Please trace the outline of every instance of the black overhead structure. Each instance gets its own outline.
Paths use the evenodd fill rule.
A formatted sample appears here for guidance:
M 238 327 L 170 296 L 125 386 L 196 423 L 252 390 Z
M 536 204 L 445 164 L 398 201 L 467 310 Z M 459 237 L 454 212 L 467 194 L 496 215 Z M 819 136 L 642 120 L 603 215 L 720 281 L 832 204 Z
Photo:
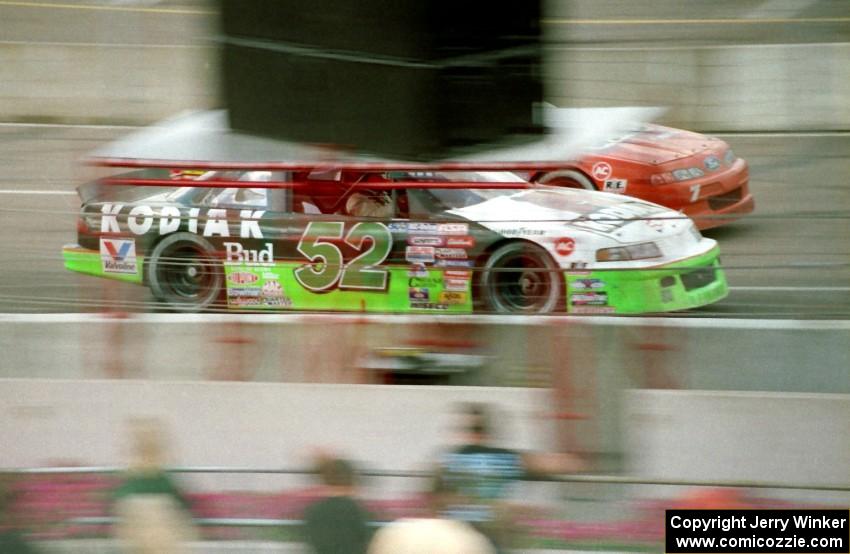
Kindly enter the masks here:
M 542 100 L 540 37 L 540 0 L 518 0 L 506 2 L 419 0 L 222 0 L 223 50 L 223 91 L 232 129 L 263 135 L 407 159 L 426 160 L 442 157 L 455 148 L 534 137 L 543 131 L 534 110 Z

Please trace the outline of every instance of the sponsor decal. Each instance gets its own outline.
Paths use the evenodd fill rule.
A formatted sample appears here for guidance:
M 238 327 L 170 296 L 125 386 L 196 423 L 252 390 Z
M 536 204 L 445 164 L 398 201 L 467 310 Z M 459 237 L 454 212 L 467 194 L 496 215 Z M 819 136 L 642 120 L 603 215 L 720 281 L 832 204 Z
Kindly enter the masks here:
M 570 287 L 576 290 L 587 290 L 600 289 L 606 287 L 605 282 L 599 279 L 578 279 L 571 282 Z
M 523 227 L 518 228 L 510 228 L 497 231 L 502 235 L 506 237 L 523 236 L 541 236 L 545 234 L 545 231 L 541 229 L 534 229 Z
M 671 288 L 667 287 L 666 288 L 662 288 L 661 293 L 661 299 L 663 303 L 667 303 L 672 301 L 673 299 L 673 292 Z
M 720 160 L 715 156 L 711 155 L 704 159 L 704 165 L 707 169 L 712 171 L 718 169 L 721 164 Z
M 607 192 L 618 193 L 622 193 L 626 191 L 628 181 L 625 179 L 605 179 L 603 185 L 603 191 Z
M 574 239 L 567 237 L 562 237 L 555 240 L 554 246 L 556 253 L 560 256 L 568 256 L 574 252 L 575 248 L 575 243 Z
M 409 299 L 411 303 L 415 303 L 430 302 L 430 297 L 429 288 L 421 287 L 416 287 L 414 288 L 409 288 Z
M 200 208 L 187 209 L 185 214 L 175 206 L 165 206 L 157 210 L 147 205 L 137 205 L 128 209 L 124 204 L 105 203 L 101 208 L 101 233 L 121 233 L 127 231 L 137 235 L 143 235 L 154 229 L 154 224 L 158 222 L 156 228 L 159 234 L 163 235 L 175 232 L 184 227 L 189 232 L 209 237 L 213 236 L 230 237 L 231 223 L 235 226 L 239 223 L 239 238 L 264 238 L 259 223 L 266 210 L 238 210 L 239 216 L 237 220 L 231 213 L 237 210 L 210 208 L 202 212 Z M 124 230 L 119 222 L 119 216 L 123 216 Z
M 257 282 L 259 278 L 256 274 L 249 272 L 237 272 L 229 275 L 228 278 L 229 281 L 235 284 L 251 284 Z
M 587 262 L 575 261 L 569 264 L 568 268 L 574 270 L 578 269 L 579 270 L 583 270 L 587 268 L 588 264 Z M 585 272 L 580 272 L 576 274 L 583 274 L 587 272 Z
M 442 267 L 457 267 L 470 268 L 474 267 L 474 262 L 471 260 L 444 259 L 441 259 L 436 261 L 435 266 Z
M 435 248 L 427 246 L 406 246 L 405 258 L 408 262 L 425 263 L 433 263 L 435 260 Z
M 406 222 L 391 222 L 387 224 L 388 230 L 394 233 L 402 233 L 407 232 L 408 227 Z
M 292 304 L 292 300 L 285 295 L 283 288 L 278 280 L 269 280 L 264 283 L 261 288 L 262 294 L 263 304 L 269 306 L 281 306 L 290 307 Z
M 433 223 L 414 222 L 410 222 L 406 224 L 406 229 L 408 233 L 413 234 L 429 234 L 433 235 L 439 233 L 437 224 Z
M 574 306 L 571 311 L 572 313 L 579 314 L 609 314 L 615 312 L 615 308 L 608 306 Z
M 409 268 L 407 273 L 408 277 L 428 277 L 429 273 L 425 266 L 418 264 L 414 264 Z
M 447 291 L 466 291 L 469 284 L 469 280 L 463 279 L 444 279 L 444 289 Z
M 177 169 L 173 169 L 169 171 L 170 179 L 175 180 L 195 180 L 206 172 L 206 170 L 191 170 Z
M 468 224 L 464 223 L 443 223 L 437 225 L 437 230 L 438 234 L 443 235 L 468 235 Z
M 102 269 L 104 273 L 126 273 L 133 274 L 137 273 L 137 263 L 135 245 L 135 240 L 106 239 L 101 237 L 100 242 L 100 254 L 102 265 Z
M 660 233 L 664 231 L 664 221 L 661 219 L 646 219 L 645 222 L 648 227 L 655 230 Z
M 440 293 L 439 300 L 441 304 L 451 305 L 464 304 L 466 303 L 468 297 L 466 292 L 445 291 Z
M 225 264 L 244 264 L 248 266 L 264 267 L 268 267 L 273 265 L 274 256 L 272 243 L 265 243 L 265 248 L 260 250 L 245 249 L 240 243 L 224 242 L 225 252 Z
M 446 269 L 443 274 L 445 279 L 462 279 L 469 280 L 471 277 L 471 272 L 467 270 L 450 270 Z
M 459 237 L 447 237 L 445 243 L 447 247 L 471 248 L 475 246 L 475 238 L 471 236 L 461 236 Z
M 411 308 L 419 309 L 432 310 L 447 310 L 449 306 L 444 303 L 417 303 L 411 305 Z
M 229 288 L 227 292 L 228 298 L 228 304 L 236 306 L 253 306 L 260 305 L 262 302 L 260 289 L 255 287 L 256 288 Z
M 408 286 L 412 288 L 433 287 L 441 285 L 443 283 L 443 279 L 438 276 L 426 276 L 424 277 L 413 277 L 409 278 L 408 282 Z
M 414 246 L 442 246 L 444 242 L 443 238 L 439 236 L 410 236 L 407 240 L 407 244 Z
M 641 219 L 651 215 L 662 213 L 664 209 L 653 205 L 646 205 L 635 202 L 626 202 L 616 206 L 610 206 L 588 213 L 581 219 L 575 220 L 570 223 L 573 225 L 579 227 L 606 233 L 612 232 L 635 220 Z
M 256 297 L 260 297 L 261 292 L 260 288 L 256 287 L 236 287 L 228 289 L 228 296 L 235 298 Z
M 609 163 L 603 162 L 596 162 L 592 167 L 591 173 L 594 178 L 599 181 L 603 181 L 611 177 L 612 173 L 612 168 Z
M 601 292 L 584 292 L 580 293 L 570 294 L 571 305 L 576 306 L 607 306 L 608 302 L 607 293 Z
M 435 251 L 436 258 L 441 259 L 458 259 L 460 260 L 467 259 L 468 256 L 466 250 L 459 248 L 437 248 Z

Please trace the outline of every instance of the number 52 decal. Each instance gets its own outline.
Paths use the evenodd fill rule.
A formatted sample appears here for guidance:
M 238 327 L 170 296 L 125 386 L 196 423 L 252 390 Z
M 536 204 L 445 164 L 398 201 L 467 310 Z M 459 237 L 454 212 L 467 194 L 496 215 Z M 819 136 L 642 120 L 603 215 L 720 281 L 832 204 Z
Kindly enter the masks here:
M 339 242 L 343 239 L 344 222 L 319 222 L 313 221 L 308 224 L 297 246 L 297 250 L 311 262 L 295 270 L 295 277 L 302 286 L 316 292 L 326 291 L 338 285 L 340 289 L 386 290 L 388 273 L 386 268 L 377 267 L 387 259 L 392 246 L 392 234 L 384 224 L 373 222 L 362 222 L 354 224 L 345 237 L 344 242 L 361 253 L 345 264 L 342 252 L 334 242 Z M 364 251 L 364 241 L 368 238 L 372 240 L 370 246 Z

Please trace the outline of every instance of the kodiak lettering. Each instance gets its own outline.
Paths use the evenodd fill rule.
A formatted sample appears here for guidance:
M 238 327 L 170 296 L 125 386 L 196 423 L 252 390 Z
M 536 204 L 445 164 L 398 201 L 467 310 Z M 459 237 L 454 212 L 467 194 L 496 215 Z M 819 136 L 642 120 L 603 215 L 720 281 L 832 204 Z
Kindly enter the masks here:
M 126 210 L 124 204 L 105 203 L 101 208 L 100 233 L 120 233 L 128 231 L 136 235 L 143 235 L 155 228 L 159 235 L 164 235 L 178 231 L 185 222 L 187 231 L 207 237 L 231 237 L 231 224 L 239 223 L 239 238 L 264 238 L 259 222 L 264 214 L 265 210 L 239 210 L 239 216 L 231 218 L 231 210 L 216 208 L 210 208 L 202 214 L 199 208 L 190 208 L 184 215 L 177 207 L 167 206 L 157 209 L 144 205 L 138 205 Z

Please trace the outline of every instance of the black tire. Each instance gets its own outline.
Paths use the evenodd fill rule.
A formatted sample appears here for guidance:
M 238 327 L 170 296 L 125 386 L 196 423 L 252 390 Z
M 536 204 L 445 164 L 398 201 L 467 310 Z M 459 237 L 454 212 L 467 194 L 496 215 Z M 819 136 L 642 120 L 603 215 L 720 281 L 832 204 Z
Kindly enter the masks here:
M 573 170 L 561 170 L 545 174 L 538 178 L 536 182 L 553 186 L 559 186 L 563 187 L 590 190 L 597 190 L 592 181 L 581 172 Z
M 182 312 L 198 312 L 212 307 L 219 299 L 223 289 L 224 277 L 221 262 L 216 256 L 213 246 L 203 238 L 191 233 L 173 233 L 158 243 L 151 254 L 147 267 L 148 283 L 154 296 L 172 310 Z
M 540 247 L 528 242 L 514 241 L 505 244 L 493 251 L 484 264 L 479 277 L 479 291 L 485 307 L 488 311 L 499 313 L 544 314 L 558 310 L 563 288 L 561 271 L 550 255 Z

